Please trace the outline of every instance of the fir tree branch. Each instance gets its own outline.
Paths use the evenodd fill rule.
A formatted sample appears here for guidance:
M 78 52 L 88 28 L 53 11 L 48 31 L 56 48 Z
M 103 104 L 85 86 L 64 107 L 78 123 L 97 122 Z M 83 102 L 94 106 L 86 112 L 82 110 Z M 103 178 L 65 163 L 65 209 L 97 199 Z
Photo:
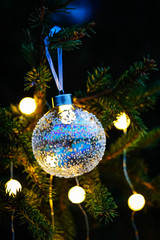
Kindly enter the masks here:
M 91 96 L 87 96 L 82 98 L 76 99 L 78 98 L 74 98 L 73 100 L 75 104 L 82 104 L 86 102 L 97 98 L 100 97 L 110 94 L 112 94 L 115 90 L 115 88 L 111 89 L 105 89 L 104 91 Z
M 158 95 L 159 97 L 160 91 L 160 81 L 155 81 L 157 82 L 154 82 L 148 86 L 146 86 L 146 88 L 141 90 L 141 91 L 136 90 L 134 96 L 133 93 L 131 97 L 133 100 L 131 101 L 134 101 L 135 108 L 140 110 L 141 111 L 146 111 L 150 108 L 153 108 L 154 104 L 155 105 Z
M 136 176 L 134 179 L 136 184 L 137 182 L 138 186 L 141 185 L 143 186 L 144 195 L 146 196 L 147 204 L 152 207 L 158 206 L 159 208 L 160 204 L 160 193 L 159 189 L 160 185 L 160 176 L 156 176 L 156 177 L 149 181 L 145 181 L 142 179 Z
M 34 238 L 34 239 L 39 240 L 46 239 L 51 240 L 53 235 L 53 228 L 51 224 L 46 220 L 45 216 L 41 214 L 39 210 L 29 204 L 29 202 L 24 198 L 17 200 L 18 206 L 16 206 L 16 211 L 17 213 L 20 217 L 21 223 L 27 222 L 29 231 L 31 231 Z
M 25 191 L 17 193 L 17 195 L 15 196 L 9 196 L 9 195 L 5 193 L 5 188 L 3 183 L 1 183 L 0 186 L 0 203 L 4 204 L 2 205 L 0 204 L 1 208 L 3 206 L 3 210 L 11 211 L 15 210 L 16 215 L 19 216 L 21 225 L 22 224 L 26 224 L 28 225 L 28 229 L 32 234 L 34 238 L 34 239 L 39 240 L 45 239 L 47 240 L 51 240 L 53 235 L 53 231 L 55 231 L 52 227 L 50 223 L 46 220 L 46 218 L 38 209 L 34 207 L 29 203 L 28 196 L 23 193 Z
M 107 68 L 100 68 L 98 67 L 93 70 L 93 73 L 88 72 L 88 79 L 86 83 L 87 88 L 87 92 L 89 93 L 100 92 L 106 88 L 109 88 L 111 84 L 112 79 L 110 74 L 108 73 L 110 68 L 109 67 Z
M 115 82 L 114 83 L 113 78 L 111 82 L 111 77 L 108 73 L 109 68 L 100 68 L 98 67 L 93 70 L 93 73 L 88 73 L 87 90 L 90 94 L 90 86 L 92 87 L 94 91 L 98 91 L 98 93 L 93 95 L 84 97 L 85 98 L 76 99 L 76 102 L 83 103 L 89 100 L 90 100 L 110 94 L 114 93 L 115 96 L 119 90 L 123 92 L 123 95 L 125 90 L 124 89 L 128 88 L 128 85 L 134 85 L 136 84 L 144 86 L 144 80 L 145 82 L 148 78 L 148 73 L 146 72 L 153 70 L 157 70 L 155 61 L 153 59 L 151 60 L 146 58 L 145 57 L 143 62 L 135 62 L 134 65 L 124 72 L 120 78 Z M 102 87 L 103 91 L 101 91 L 100 87 Z M 104 81 L 104 83 L 102 86 L 102 81 Z M 112 87 L 110 87 L 111 83 L 112 82 Z M 96 88 L 94 87 L 95 85 L 96 83 Z M 107 89 L 104 88 L 106 87 Z
M 127 135 L 123 134 L 122 135 L 122 136 L 117 139 L 119 140 L 116 140 L 116 142 L 110 145 L 110 150 L 106 152 L 105 156 L 104 156 L 102 164 L 105 164 L 106 162 L 107 161 L 113 159 L 117 157 L 121 154 L 122 154 L 124 149 L 128 148 L 134 145 L 134 142 L 140 137 L 142 133 L 135 131 L 135 132 L 130 130 Z
M 36 69 L 37 68 L 34 68 L 26 74 L 25 81 L 25 89 L 23 90 L 28 90 L 34 86 L 36 86 L 36 89 L 42 92 L 45 91 L 46 88 L 49 88 L 48 83 L 49 82 L 50 82 L 52 78 L 51 73 L 47 66 L 45 65 L 41 65 L 41 66 Z
M 113 217 L 117 216 L 117 212 L 116 211 L 117 207 L 107 188 L 103 185 L 101 183 L 98 172 L 97 172 L 95 168 L 93 171 L 86 175 L 81 176 L 80 178 L 80 182 L 83 186 L 86 192 L 86 195 L 85 206 L 87 210 L 90 214 L 92 214 L 95 219 L 99 219 L 100 221 L 104 220 L 106 224 L 107 223 L 110 221 L 112 221 Z
M 136 84 L 144 86 L 146 81 L 147 79 L 148 81 L 148 76 L 149 76 L 148 72 L 152 70 L 157 70 L 157 65 L 155 62 L 155 60 L 147 58 L 145 58 L 144 57 L 143 62 L 135 62 L 134 65 L 129 68 L 129 70 L 126 70 L 118 80 L 117 82 L 117 86 L 115 87 L 122 88 L 126 88 L 131 85 Z
M 136 147 L 138 149 L 143 149 L 148 147 L 152 147 L 150 146 L 157 144 L 160 139 L 160 128 L 158 127 L 156 128 L 155 128 L 151 130 L 146 132 L 134 145 L 134 147 Z
M 1 136 L 3 136 L 5 141 L 1 142 L 2 147 L 6 143 L 4 142 L 9 142 L 9 147 L 10 151 L 9 150 L 8 157 L 9 163 L 13 161 L 15 166 L 16 165 L 23 166 L 24 170 L 27 174 L 28 178 L 32 181 L 32 187 L 36 188 L 37 194 L 40 190 L 42 197 L 48 196 L 48 185 L 49 187 L 47 174 L 42 170 L 41 169 L 38 164 L 36 164 L 35 158 L 34 158 L 31 146 L 31 141 L 30 136 L 29 138 L 27 134 L 22 133 L 20 127 L 16 121 L 12 118 L 11 114 L 3 109 L 1 109 L 1 123 L 2 129 L 0 129 L 1 133 Z M 6 162 L 6 152 L 2 157 L 2 161 L 5 160 L 5 162 Z M 8 168 L 10 164 L 6 163 L 5 163 Z M 6 130 L 4 126 L 2 125 L 8 126 Z M 12 155 L 10 155 L 10 152 L 11 152 Z
M 59 47 L 67 51 L 73 50 L 73 48 L 77 48 L 78 45 L 82 44 L 81 40 L 80 39 L 85 36 L 88 36 L 87 32 L 85 31 L 89 30 L 93 32 L 92 27 L 95 25 L 92 21 L 91 23 L 79 25 L 74 25 L 66 28 L 62 28 L 62 30 L 57 33 L 55 33 L 53 37 L 49 37 L 50 46 L 49 44 L 50 51 L 51 51 L 58 48 Z
M 150 183 L 149 182 L 141 181 L 136 178 L 135 180 L 138 182 L 139 182 L 150 190 L 155 191 L 160 194 L 160 191 L 156 191 L 158 190 Z
M 61 1 L 57 0 L 59 1 L 54 1 L 50 2 L 50 3 L 48 7 L 49 11 L 54 12 L 59 12 L 64 11 L 69 9 L 65 7 L 70 4 L 70 3 L 74 1 L 75 0 L 59 0 Z

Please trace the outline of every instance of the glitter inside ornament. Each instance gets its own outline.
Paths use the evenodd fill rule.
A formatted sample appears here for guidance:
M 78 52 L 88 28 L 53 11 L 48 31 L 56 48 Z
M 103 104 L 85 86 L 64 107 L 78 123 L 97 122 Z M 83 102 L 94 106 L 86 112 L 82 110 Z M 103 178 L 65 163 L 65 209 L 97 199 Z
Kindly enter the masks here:
M 45 114 L 38 122 L 33 132 L 32 141 L 32 146 L 34 155 L 37 161 L 42 168 L 48 173 L 55 176 L 68 178 L 77 176 L 90 171 L 97 166 L 99 162 L 102 158 L 105 150 L 106 138 L 104 130 L 101 124 L 97 118 L 93 114 L 74 105 L 70 104 L 65 104 L 63 105 L 57 106 L 52 109 Z

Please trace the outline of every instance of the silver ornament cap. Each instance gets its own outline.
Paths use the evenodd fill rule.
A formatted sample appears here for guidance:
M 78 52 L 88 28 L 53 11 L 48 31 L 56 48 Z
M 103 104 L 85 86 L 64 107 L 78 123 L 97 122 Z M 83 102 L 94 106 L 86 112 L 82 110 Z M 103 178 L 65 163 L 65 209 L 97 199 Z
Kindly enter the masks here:
M 57 106 L 66 105 L 73 104 L 72 98 L 72 94 L 61 94 L 54 97 L 54 105 Z

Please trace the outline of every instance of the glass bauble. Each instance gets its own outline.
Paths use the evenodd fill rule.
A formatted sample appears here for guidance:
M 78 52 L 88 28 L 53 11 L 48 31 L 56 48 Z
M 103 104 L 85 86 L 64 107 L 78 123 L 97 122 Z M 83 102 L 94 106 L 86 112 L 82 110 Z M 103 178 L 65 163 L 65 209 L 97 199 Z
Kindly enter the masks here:
M 106 138 L 104 130 L 101 124 L 95 115 L 72 104 L 57 106 L 53 108 L 44 115 L 38 122 L 33 132 L 32 141 L 32 146 L 34 155 L 37 161 L 42 168 L 48 173 L 55 176 L 68 178 L 77 176 L 86 173 L 90 171 L 97 166 L 99 162 L 102 158 L 104 154 L 106 142 Z

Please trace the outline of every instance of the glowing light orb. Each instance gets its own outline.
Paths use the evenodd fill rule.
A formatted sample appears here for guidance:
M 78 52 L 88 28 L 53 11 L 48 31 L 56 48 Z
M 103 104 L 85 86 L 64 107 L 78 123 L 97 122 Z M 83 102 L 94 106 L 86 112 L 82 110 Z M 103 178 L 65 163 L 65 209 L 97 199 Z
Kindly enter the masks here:
M 73 203 L 78 204 L 84 201 L 85 199 L 85 195 L 86 195 L 85 191 L 82 187 L 78 186 L 75 186 L 73 187 L 69 190 L 68 195 L 69 200 Z
M 11 179 L 5 184 L 6 192 L 7 193 L 11 196 L 12 194 L 13 196 L 17 194 L 17 192 L 21 191 L 22 190 L 22 186 L 21 185 L 18 181 L 14 179 Z
M 35 99 L 30 97 L 26 97 L 22 99 L 19 104 L 19 108 L 22 113 L 28 115 L 32 114 L 36 109 L 36 106 Z
M 128 200 L 128 205 L 130 209 L 134 211 L 138 211 L 142 209 L 144 207 L 145 203 L 145 197 L 144 199 L 143 195 L 135 193 L 131 195 Z
M 123 112 L 121 113 L 117 116 L 117 121 L 116 119 L 113 123 L 116 128 L 120 130 L 124 130 L 128 128 L 130 124 L 130 118 Z
M 106 138 L 104 130 L 101 124 L 97 118 L 93 114 L 74 105 L 70 104 L 55 107 L 46 113 L 38 122 L 33 132 L 32 139 L 32 147 L 34 155 L 37 161 L 44 171 L 50 174 L 55 176 L 68 178 L 77 176 L 90 171 L 97 166 L 99 162 L 102 158 L 104 154 L 106 142 Z

